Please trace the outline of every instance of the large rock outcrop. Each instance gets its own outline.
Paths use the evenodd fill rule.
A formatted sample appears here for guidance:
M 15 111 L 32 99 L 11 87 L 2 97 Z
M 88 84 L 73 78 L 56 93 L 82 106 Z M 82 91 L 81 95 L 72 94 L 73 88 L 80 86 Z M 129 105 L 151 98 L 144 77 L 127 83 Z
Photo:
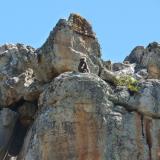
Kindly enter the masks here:
M 149 81 L 143 84 L 143 86 L 141 90 L 144 94 L 131 97 L 129 93 L 125 88 L 114 90 L 107 83 L 96 76 L 91 74 L 82 74 L 73 72 L 71 73 L 66 73 L 59 76 L 44 90 L 39 99 L 40 112 L 29 133 L 24 144 L 25 144 L 20 155 L 20 159 L 24 160 L 37 159 L 42 160 L 44 159 L 49 160 L 54 159 L 58 160 L 61 159 L 94 160 L 103 160 L 122 159 L 126 160 L 133 159 L 131 160 L 157 159 L 159 156 L 159 133 L 160 125 L 158 125 L 160 116 L 159 111 L 159 101 L 157 97 L 157 93 L 153 94 L 156 88 L 158 93 L 159 91 L 156 85 L 160 87 L 159 82 L 153 81 Z
M 71 14 L 68 20 L 62 19 L 58 22 L 55 28 L 51 31 L 49 36 L 45 43 L 37 51 L 36 63 L 35 68 L 36 72 L 35 73 L 36 76 L 39 80 L 47 82 L 61 73 L 68 71 L 78 71 L 77 65 L 79 64 L 80 58 L 85 57 L 87 61 L 88 66 L 91 72 L 92 73 L 99 74 L 99 64 L 101 64 L 100 59 L 99 59 L 101 55 L 100 51 L 100 47 L 91 26 L 85 19 L 80 16 L 75 14 Z
M 154 43 L 150 43 L 145 49 L 143 46 L 139 46 L 134 49 L 131 53 L 125 60 L 132 62 L 130 63 L 135 63 L 137 64 L 137 68 L 147 68 L 149 75 L 148 79 L 149 78 L 151 78 L 160 79 L 160 44 L 156 43 L 158 42 L 152 42 Z
M 159 160 L 160 158 L 160 90 L 160 72 L 159 59 L 160 47 L 158 43 L 151 43 L 146 48 L 142 47 L 136 47 L 123 63 L 113 63 L 110 61 L 103 61 L 101 58 L 100 46 L 91 26 L 87 20 L 76 14 L 71 14 L 68 20 L 61 19 L 51 33 L 45 43 L 41 47 L 37 49 L 21 44 L 7 44 L 0 47 L 0 119 L 2 123 L 0 125 L 0 160 L 81 160 Z M 78 66 L 81 58 L 86 57 L 86 63 L 91 73 L 78 73 Z M 136 91 L 130 89 L 128 85 L 122 85 L 119 83 L 115 83 L 121 76 L 124 82 L 128 78 L 137 83 L 131 86 L 136 88 Z
M 35 56 L 35 49 L 29 46 L 26 46 L 22 44 L 17 44 L 15 45 L 11 44 L 7 44 L 0 47 L 0 106 L 9 106 L 21 100 L 22 98 L 28 100 L 28 101 L 32 101 L 36 100 L 41 89 L 42 88 L 38 81 L 36 81 L 34 77 L 34 73 L 32 68 L 32 64 L 34 63 L 33 59 Z
M 102 80 L 94 74 L 81 74 L 73 72 L 74 73 L 66 73 L 61 75 L 54 80 L 44 91 L 41 95 L 39 101 L 40 113 L 32 127 L 31 132 L 26 139 L 30 141 L 29 145 L 23 147 L 26 148 L 26 152 L 23 153 L 20 159 L 29 160 L 34 159 L 45 160 L 54 160 L 52 159 L 61 160 L 70 160 L 79 159 L 97 160 L 104 159 L 107 145 L 106 140 L 106 132 L 104 119 L 105 115 L 110 113 L 112 105 L 107 99 L 106 92 L 110 92 L 110 87 Z

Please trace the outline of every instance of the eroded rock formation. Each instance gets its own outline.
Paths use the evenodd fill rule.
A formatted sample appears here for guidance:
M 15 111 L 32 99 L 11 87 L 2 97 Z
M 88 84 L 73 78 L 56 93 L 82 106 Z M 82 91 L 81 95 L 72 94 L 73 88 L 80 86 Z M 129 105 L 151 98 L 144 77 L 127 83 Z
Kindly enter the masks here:
M 101 58 L 100 46 L 89 22 L 82 17 L 76 14 L 71 14 L 68 20 L 61 19 L 53 30 L 46 41 L 41 47 L 37 49 L 21 44 L 7 44 L 0 47 L 0 119 L 2 123 L 0 125 L 0 160 L 10 160 L 14 159 L 21 160 L 160 160 L 160 95 L 160 74 L 159 59 L 160 47 L 157 42 L 152 43 L 145 47 L 136 47 L 123 63 L 113 63 L 110 61 L 103 61 Z M 124 77 L 122 76 L 131 77 L 137 80 L 138 89 L 136 92 L 130 91 L 128 86 L 116 84 L 117 77 Z M 81 58 L 85 58 L 89 69 L 91 73 L 78 73 L 78 67 Z
M 61 73 L 68 71 L 78 71 L 77 67 L 79 63 L 79 59 L 83 57 L 85 57 L 91 73 L 99 74 L 99 66 L 98 61 L 100 64 L 100 47 L 98 42 L 92 30 L 91 26 L 85 19 L 78 15 L 72 14 L 71 14 L 68 20 L 63 19 L 59 20 L 55 28 L 51 31 L 49 36 L 45 43 L 42 46 L 42 47 L 37 50 L 37 56 L 35 62 L 37 62 L 34 68 L 35 70 L 35 74 L 38 80 L 44 81 L 47 82 Z
M 149 78 L 151 78 L 160 79 L 160 44 L 156 42 L 154 42 L 150 43 L 145 49 L 143 46 L 139 46 L 134 49 L 131 53 L 125 60 L 127 60 L 131 62 L 131 63 L 135 63 L 137 64 L 137 68 L 147 68 L 149 74 Z

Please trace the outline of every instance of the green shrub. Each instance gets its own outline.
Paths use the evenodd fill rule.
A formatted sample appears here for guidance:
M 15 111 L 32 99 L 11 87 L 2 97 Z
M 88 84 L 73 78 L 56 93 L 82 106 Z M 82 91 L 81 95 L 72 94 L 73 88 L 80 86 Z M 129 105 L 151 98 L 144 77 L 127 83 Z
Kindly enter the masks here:
M 133 77 L 128 75 L 123 75 L 125 76 L 120 76 L 116 78 L 115 82 L 116 86 L 126 86 L 127 87 L 129 91 L 133 92 L 137 92 L 141 89 L 140 88 L 138 85 L 138 81 L 134 78 Z

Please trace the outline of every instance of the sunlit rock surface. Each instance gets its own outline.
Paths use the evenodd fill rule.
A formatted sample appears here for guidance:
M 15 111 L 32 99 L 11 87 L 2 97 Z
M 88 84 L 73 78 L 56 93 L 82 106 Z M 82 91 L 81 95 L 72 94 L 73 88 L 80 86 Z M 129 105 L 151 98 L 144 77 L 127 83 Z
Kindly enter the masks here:
M 102 160 L 160 160 L 160 154 L 160 70 L 159 61 L 160 45 L 156 42 L 150 43 L 147 47 L 139 46 L 134 49 L 124 62 L 113 63 L 109 60 L 105 61 L 101 59 L 101 55 L 100 46 L 90 23 L 84 18 L 76 14 L 71 14 L 68 20 L 60 19 L 55 27 L 50 33 L 46 41 L 41 47 L 37 49 L 21 44 L 7 44 L 0 46 L 0 148 L 0 160 Z M 138 89 L 137 92 L 130 91 L 128 86 L 116 85 L 115 80 L 121 76 L 131 77 L 137 80 Z M 91 73 L 78 73 L 78 67 L 81 58 L 86 58 L 86 63 Z

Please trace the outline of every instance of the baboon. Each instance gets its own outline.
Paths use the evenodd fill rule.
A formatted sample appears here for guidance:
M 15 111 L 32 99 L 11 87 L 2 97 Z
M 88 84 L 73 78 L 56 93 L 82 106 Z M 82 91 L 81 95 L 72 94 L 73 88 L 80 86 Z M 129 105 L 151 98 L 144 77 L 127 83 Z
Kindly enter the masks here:
M 80 61 L 78 68 L 78 71 L 82 73 L 88 73 L 86 72 L 90 73 L 90 71 L 88 67 L 86 62 L 86 58 L 81 58 Z

